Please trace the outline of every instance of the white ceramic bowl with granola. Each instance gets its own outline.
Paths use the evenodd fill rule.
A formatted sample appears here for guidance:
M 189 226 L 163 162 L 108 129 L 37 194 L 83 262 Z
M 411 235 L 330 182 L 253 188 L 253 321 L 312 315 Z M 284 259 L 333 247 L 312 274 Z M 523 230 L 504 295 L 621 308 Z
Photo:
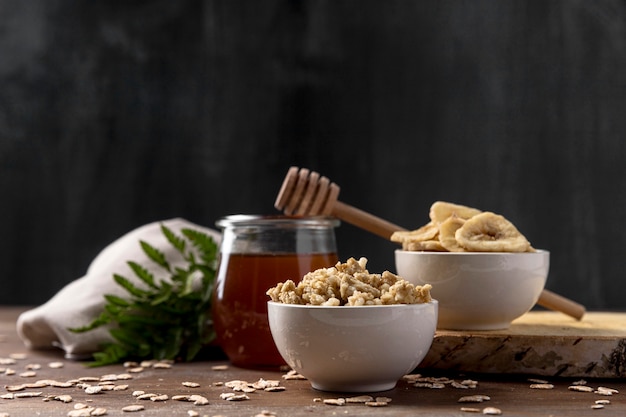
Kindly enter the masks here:
M 343 392 L 377 392 L 393 389 L 399 379 L 416 368 L 426 355 L 432 343 L 437 323 L 437 301 L 431 299 L 429 292 L 430 286 L 415 286 L 391 273 L 369 274 L 365 269 L 365 262 L 362 258 L 358 266 L 352 258 L 345 264 L 307 274 L 298 285 L 288 281 L 268 291 L 273 301 L 268 301 L 268 313 L 270 329 L 277 348 L 289 366 L 308 379 L 313 388 L 324 391 Z
M 549 252 L 543 250 L 521 253 L 436 252 L 423 252 L 395 250 L 395 259 L 397 274 L 416 285 L 432 284 L 431 295 L 439 301 L 438 328 L 454 330 L 492 330 L 509 328 L 512 321 L 529 311 L 536 303 L 546 283 L 549 267 Z
M 548 251 L 534 249 L 524 235 L 508 220 L 502 215 L 452 203 L 437 201 L 431 206 L 429 214 L 430 221 L 418 229 L 410 231 L 400 231 L 393 234 L 391 240 L 402 243 L 403 250 L 395 250 L 395 263 L 397 273 L 415 285 L 432 284 L 432 297 L 439 301 L 439 317 L 438 328 L 456 330 L 491 330 L 508 328 L 513 320 L 528 312 L 537 302 L 545 286 L 548 274 L 550 255 Z

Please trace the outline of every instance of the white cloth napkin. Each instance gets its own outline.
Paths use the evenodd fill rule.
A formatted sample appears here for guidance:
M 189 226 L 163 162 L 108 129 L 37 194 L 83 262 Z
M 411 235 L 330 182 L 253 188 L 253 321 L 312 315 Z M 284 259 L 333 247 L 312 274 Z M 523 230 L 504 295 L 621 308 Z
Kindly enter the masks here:
M 86 275 L 68 284 L 44 304 L 21 314 L 17 321 L 17 331 L 26 346 L 33 349 L 40 349 L 56 347 L 64 350 L 66 358 L 77 359 L 85 359 L 98 350 L 101 344 L 112 340 L 107 327 L 102 327 L 83 333 L 70 332 L 68 328 L 80 327 L 88 324 L 102 312 L 105 303 L 104 294 L 112 294 L 127 297 L 128 293 L 113 280 L 113 273 L 122 275 L 140 286 L 140 281 L 127 264 L 128 261 L 135 261 L 155 274 L 156 278 L 164 276 L 162 270 L 149 259 L 140 246 L 140 239 L 163 252 L 172 266 L 182 265 L 183 261 L 182 256 L 173 248 L 161 231 L 161 223 L 179 235 L 182 228 L 189 228 L 203 232 L 212 237 L 218 244 L 222 237 L 218 231 L 197 225 L 181 218 L 176 218 L 145 225 L 131 231 L 110 244 L 99 253 L 89 266 Z

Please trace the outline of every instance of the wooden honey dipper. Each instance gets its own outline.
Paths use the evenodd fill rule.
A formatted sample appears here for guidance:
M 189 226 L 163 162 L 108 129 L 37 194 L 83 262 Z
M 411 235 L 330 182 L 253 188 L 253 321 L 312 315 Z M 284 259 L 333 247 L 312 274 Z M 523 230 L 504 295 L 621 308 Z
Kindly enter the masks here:
M 344 203 L 338 200 L 340 187 L 325 177 L 316 172 L 304 168 L 290 167 L 284 180 L 274 205 L 279 210 L 288 215 L 315 216 L 332 216 L 389 240 L 394 231 L 406 231 L 406 229 Z M 537 304 L 548 309 L 561 312 L 581 321 L 586 311 L 584 306 L 548 290 L 544 289 L 538 299 Z

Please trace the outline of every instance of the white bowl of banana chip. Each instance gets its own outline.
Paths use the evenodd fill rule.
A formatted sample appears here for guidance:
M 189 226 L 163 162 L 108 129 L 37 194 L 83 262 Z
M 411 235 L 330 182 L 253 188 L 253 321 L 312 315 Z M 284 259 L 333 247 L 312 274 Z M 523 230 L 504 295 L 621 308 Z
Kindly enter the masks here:
M 508 328 L 513 321 L 533 308 L 545 286 L 548 274 L 550 255 L 548 251 L 535 249 L 513 224 L 501 215 L 447 202 L 436 202 L 430 207 L 430 222 L 417 230 L 396 232 L 391 239 L 402 244 L 403 249 L 395 251 L 396 274 L 416 285 L 432 284 L 431 295 L 439 301 L 438 329 L 461 330 L 492 330 Z

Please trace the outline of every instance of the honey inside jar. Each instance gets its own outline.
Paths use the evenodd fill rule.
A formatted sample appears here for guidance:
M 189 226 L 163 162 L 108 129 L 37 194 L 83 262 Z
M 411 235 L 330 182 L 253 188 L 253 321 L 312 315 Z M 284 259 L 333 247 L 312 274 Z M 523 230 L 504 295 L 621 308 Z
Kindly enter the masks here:
M 226 267 L 220 269 L 213 304 L 214 324 L 219 344 L 234 365 L 245 367 L 267 367 L 280 366 L 285 363 L 275 346 L 270 332 L 267 314 L 267 289 L 286 279 L 297 281 L 308 272 L 321 268 L 329 267 L 337 263 L 337 256 L 334 252 L 324 254 L 228 254 L 220 261 L 226 263 Z
M 334 229 L 340 222 L 336 219 L 312 217 L 267 216 L 239 215 L 226 217 L 216 223 L 224 229 L 220 250 L 220 258 L 212 304 L 212 317 L 218 343 L 233 365 L 248 368 L 277 368 L 286 364 L 275 346 L 270 330 L 267 315 L 268 289 L 288 279 L 298 282 L 308 272 L 335 265 L 338 261 Z

